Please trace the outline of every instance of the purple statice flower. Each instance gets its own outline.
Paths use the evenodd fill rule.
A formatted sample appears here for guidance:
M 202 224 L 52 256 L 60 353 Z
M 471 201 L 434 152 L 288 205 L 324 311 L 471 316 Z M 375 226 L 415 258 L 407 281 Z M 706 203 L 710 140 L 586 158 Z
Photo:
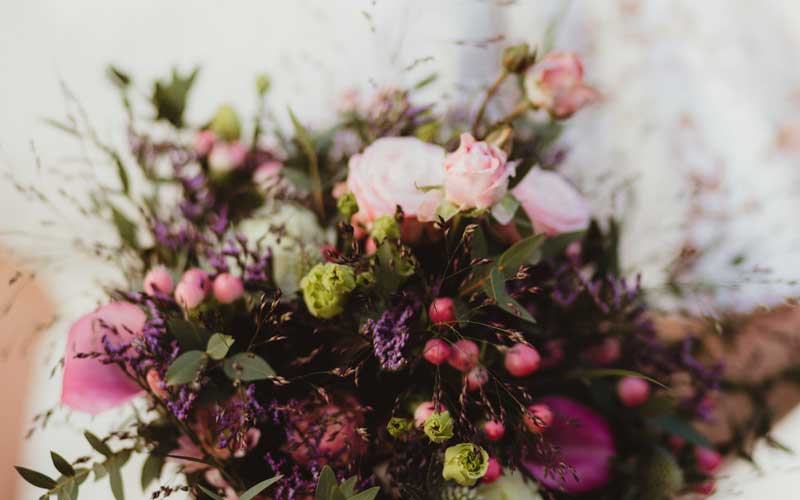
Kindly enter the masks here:
M 179 388 L 173 395 L 173 399 L 166 401 L 166 405 L 169 411 L 177 418 L 182 421 L 186 421 L 190 414 L 193 403 L 197 397 L 197 393 L 191 390 L 188 386 L 184 385 Z
M 365 334 L 372 336 L 374 352 L 384 370 L 395 371 L 402 369 L 407 363 L 403 350 L 410 336 L 411 330 L 410 324 L 418 308 L 418 301 L 411 301 L 385 310 L 377 321 L 371 319 L 366 322 L 363 327 Z
M 243 391 L 223 404 L 218 406 L 212 413 L 215 421 L 215 426 L 219 434 L 218 445 L 221 449 L 233 446 L 236 450 L 245 447 L 245 438 L 248 430 L 267 417 L 268 413 L 265 407 L 258 402 L 255 393 L 255 385 L 251 384 Z

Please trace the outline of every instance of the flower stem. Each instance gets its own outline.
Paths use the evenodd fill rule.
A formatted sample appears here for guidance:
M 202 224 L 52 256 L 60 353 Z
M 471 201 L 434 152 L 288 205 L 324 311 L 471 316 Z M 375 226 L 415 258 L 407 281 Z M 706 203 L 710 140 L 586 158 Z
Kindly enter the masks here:
M 472 133 L 477 136 L 479 135 L 479 129 L 489 102 L 496 94 L 502 84 L 509 75 L 508 71 L 503 70 L 497 78 L 487 89 L 483 100 L 479 108 L 472 125 Z

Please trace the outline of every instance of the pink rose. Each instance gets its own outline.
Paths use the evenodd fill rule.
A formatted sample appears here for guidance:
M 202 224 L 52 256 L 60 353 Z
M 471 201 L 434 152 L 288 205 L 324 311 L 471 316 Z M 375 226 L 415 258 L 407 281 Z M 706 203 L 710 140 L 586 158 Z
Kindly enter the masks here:
M 443 177 L 442 162 L 446 153 L 441 147 L 410 137 L 390 137 L 376 140 L 361 153 L 350 158 L 347 185 L 356 198 L 359 208 L 355 218 L 358 222 L 369 223 L 381 216 L 395 214 L 396 206 L 400 206 L 407 217 L 415 217 L 421 221 L 430 221 L 435 219 L 435 212 L 441 198 L 441 190 L 423 191 L 420 187 L 441 185 Z
M 525 74 L 524 81 L 525 92 L 529 100 L 535 107 L 547 110 L 556 118 L 567 118 L 581 108 L 596 100 L 599 96 L 596 90 L 583 82 L 583 68 L 579 57 L 573 53 L 552 52 L 546 55 L 543 60 L 528 69 Z
M 69 332 L 64 364 L 61 402 L 70 408 L 91 414 L 96 414 L 124 403 L 141 393 L 142 389 L 116 364 L 103 364 L 103 357 L 76 357 L 80 354 L 104 353 L 103 336 L 114 346 L 130 342 L 134 336 L 140 335 L 147 318 L 144 312 L 135 305 L 125 302 L 112 302 L 81 318 L 72 326 Z
M 444 186 L 446 199 L 462 210 L 475 208 L 480 209 L 489 208 L 504 197 L 508 189 L 509 177 L 514 175 L 515 169 L 513 165 L 506 162 L 507 154 L 498 148 L 483 141 L 477 141 L 470 133 L 462 133 L 461 141 L 458 149 L 446 157 L 444 163 Z
M 559 175 L 554 172 L 533 168 L 513 190 L 513 194 L 520 202 L 524 210 L 532 222 L 536 232 L 552 236 L 560 233 L 576 231 L 584 229 L 588 226 L 591 215 L 589 204 L 578 192 L 575 188 Z

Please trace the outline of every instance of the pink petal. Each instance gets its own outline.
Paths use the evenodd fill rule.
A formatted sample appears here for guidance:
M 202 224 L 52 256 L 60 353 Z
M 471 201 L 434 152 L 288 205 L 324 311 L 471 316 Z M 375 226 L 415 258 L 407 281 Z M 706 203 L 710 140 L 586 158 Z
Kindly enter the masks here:
M 65 357 L 61 401 L 65 405 L 73 409 L 91 414 L 96 414 L 126 402 L 140 393 L 142 389 L 122 371 L 117 364 L 104 364 L 97 358 L 77 358 L 75 354 L 82 353 L 103 352 L 102 339 L 103 335 L 108 335 L 110 340 L 115 343 L 127 342 L 135 335 L 141 334 L 146 318 L 145 313 L 135 305 L 125 302 L 112 302 L 81 318 L 70 329 Z M 119 335 L 113 334 L 104 324 L 115 328 Z
M 548 405 L 555 415 L 554 423 L 543 435 L 545 441 L 559 448 L 560 452 L 557 460 L 573 468 L 578 480 L 569 472 L 565 473 L 563 478 L 551 468 L 546 470 L 546 464 L 539 463 L 534 456 L 525 465 L 529 472 L 540 482 L 547 487 L 556 490 L 562 490 L 568 494 L 583 493 L 603 487 L 610 481 L 612 472 L 610 462 L 616 451 L 611 430 L 605 419 L 593 410 L 570 399 L 558 396 L 543 397 L 536 402 Z

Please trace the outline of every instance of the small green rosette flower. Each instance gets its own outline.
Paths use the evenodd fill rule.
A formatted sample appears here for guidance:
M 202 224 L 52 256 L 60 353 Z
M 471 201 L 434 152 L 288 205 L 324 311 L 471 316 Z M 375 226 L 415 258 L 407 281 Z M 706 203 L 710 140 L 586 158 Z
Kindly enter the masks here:
M 316 264 L 301 281 L 300 285 L 306 305 L 311 314 L 318 318 L 329 319 L 343 312 L 344 307 L 348 294 L 356 288 L 356 278 L 354 270 L 348 266 L 332 263 Z
M 381 216 L 374 221 L 372 228 L 371 235 L 375 240 L 377 242 L 381 242 L 387 239 L 399 240 L 401 235 L 399 225 L 393 216 Z
M 358 212 L 359 208 L 358 203 L 354 194 L 349 192 L 341 196 L 337 201 L 337 209 L 348 222 L 352 216 Z
M 401 439 L 407 436 L 414 428 L 414 424 L 412 420 L 398 417 L 392 417 L 387 424 L 387 432 L 394 438 Z
M 426 419 L 423 425 L 424 433 L 427 435 L 431 442 L 438 443 L 442 443 L 452 438 L 454 434 L 453 429 L 453 421 L 448 411 L 442 412 L 434 412 Z
M 233 141 L 239 139 L 241 132 L 241 127 L 238 115 L 233 107 L 229 103 L 219 107 L 211 121 L 209 128 L 216 136 L 226 141 Z
M 488 454 L 484 449 L 477 445 L 470 443 L 463 443 L 446 448 L 445 459 L 442 475 L 445 480 L 452 480 L 463 486 L 474 486 L 478 480 L 484 476 L 488 470 L 489 460 Z

